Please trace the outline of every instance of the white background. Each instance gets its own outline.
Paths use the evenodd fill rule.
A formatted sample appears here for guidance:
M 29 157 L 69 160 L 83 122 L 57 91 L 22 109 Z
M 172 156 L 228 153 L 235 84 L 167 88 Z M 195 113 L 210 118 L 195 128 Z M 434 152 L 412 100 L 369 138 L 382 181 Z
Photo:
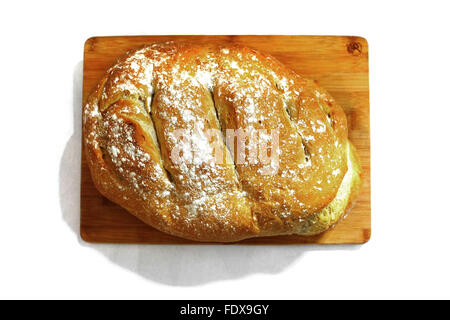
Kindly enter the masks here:
M 181 1 L 177 2 L 125 1 L 27 2 L 13 1 L 2 3 L 0 14 L 1 45 L 0 56 L 0 131 L 1 135 L 0 178 L 0 298 L 223 298 L 271 299 L 310 298 L 450 298 L 450 257 L 449 253 L 450 195 L 449 145 L 450 131 L 450 71 L 449 10 L 443 1 L 373 2 L 369 5 L 362 1 L 250 1 Z M 83 43 L 88 37 L 97 35 L 181 34 L 287 34 L 356 35 L 365 37 L 369 43 L 372 162 L 372 240 L 363 246 L 299 246 L 279 247 L 205 246 L 126 246 L 85 244 L 78 236 L 79 216 L 80 116 Z

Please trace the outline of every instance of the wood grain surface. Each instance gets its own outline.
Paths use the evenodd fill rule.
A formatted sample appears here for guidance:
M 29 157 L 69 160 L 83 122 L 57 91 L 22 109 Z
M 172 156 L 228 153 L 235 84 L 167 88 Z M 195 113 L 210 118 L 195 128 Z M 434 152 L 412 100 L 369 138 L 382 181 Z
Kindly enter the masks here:
M 363 181 L 361 192 L 355 205 L 346 218 L 342 220 L 332 229 L 320 235 L 311 237 L 297 236 L 282 236 L 248 239 L 236 244 L 321 244 L 364 243 L 369 240 L 371 233 L 370 178 L 370 147 L 368 45 L 364 38 L 349 36 L 117 36 L 113 37 L 94 37 L 87 40 L 84 49 L 83 104 L 102 76 L 118 57 L 130 49 L 134 49 L 146 44 L 171 40 L 187 40 L 197 43 L 238 43 L 271 54 L 296 72 L 314 80 L 329 91 L 346 112 L 349 126 L 349 138 L 357 148 L 363 167 Z M 81 217 L 80 232 L 83 240 L 90 242 L 159 244 L 203 244 L 168 235 L 148 226 L 117 205 L 109 201 L 98 192 L 93 184 L 88 167 L 82 151 L 81 180 Z

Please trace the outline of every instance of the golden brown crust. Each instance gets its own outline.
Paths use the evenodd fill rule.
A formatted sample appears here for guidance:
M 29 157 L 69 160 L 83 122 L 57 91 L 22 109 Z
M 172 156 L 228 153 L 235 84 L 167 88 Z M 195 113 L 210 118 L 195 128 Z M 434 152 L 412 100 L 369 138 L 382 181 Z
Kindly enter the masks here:
M 84 107 L 84 143 L 87 159 L 95 185 L 103 195 L 122 206 L 148 224 L 165 232 L 193 240 L 229 242 L 252 237 L 305 232 L 303 225 L 331 204 L 341 187 L 347 171 L 348 146 L 346 117 L 343 111 L 326 91 L 288 69 L 272 57 L 244 47 L 199 46 L 186 43 L 169 42 L 148 46 L 124 55 L 104 76 Z M 279 142 L 277 161 L 267 163 L 246 158 L 241 162 L 237 150 L 229 150 L 226 143 L 227 129 L 243 129 L 277 131 Z M 179 128 L 194 133 L 189 145 L 179 134 Z M 220 133 L 211 138 L 204 133 L 211 128 Z M 248 156 L 249 150 L 244 148 L 244 155 Z M 219 157 L 223 162 L 213 161 Z

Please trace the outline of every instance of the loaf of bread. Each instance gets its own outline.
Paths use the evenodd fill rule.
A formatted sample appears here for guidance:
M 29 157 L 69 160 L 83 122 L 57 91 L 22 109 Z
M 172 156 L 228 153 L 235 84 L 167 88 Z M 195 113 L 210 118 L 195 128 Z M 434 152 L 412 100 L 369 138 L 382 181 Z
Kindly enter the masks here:
M 242 46 L 201 46 L 188 43 L 167 42 L 147 46 L 124 55 L 106 73 L 84 106 L 83 117 L 83 138 L 86 157 L 95 185 L 104 196 L 118 204 L 150 226 L 173 235 L 198 241 L 231 242 L 253 237 L 294 234 L 313 235 L 323 232 L 335 224 L 350 207 L 357 194 L 361 178 L 361 169 L 355 149 L 348 139 L 346 116 L 342 109 L 324 89 L 294 72 L 269 55 Z

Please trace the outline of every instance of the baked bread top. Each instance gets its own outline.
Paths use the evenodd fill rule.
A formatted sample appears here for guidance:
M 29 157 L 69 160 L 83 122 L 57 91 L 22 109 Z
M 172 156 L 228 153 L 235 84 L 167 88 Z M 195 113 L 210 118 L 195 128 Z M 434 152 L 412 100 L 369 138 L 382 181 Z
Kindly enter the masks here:
M 83 133 L 86 156 L 95 185 L 104 196 L 117 203 L 148 224 L 162 231 L 193 240 L 230 242 L 252 237 L 285 234 L 314 234 L 324 231 L 339 219 L 356 195 L 360 180 L 360 167 L 354 150 L 347 138 L 347 126 L 345 113 L 325 90 L 287 68 L 271 56 L 241 46 L 200 46 L 187 43 L 167 42 L 144 47 L 128 53 L 109 69 L 85 104 L 83 115 Z M 240 136 L 246 143 L 239 146 L 239 140 Z

